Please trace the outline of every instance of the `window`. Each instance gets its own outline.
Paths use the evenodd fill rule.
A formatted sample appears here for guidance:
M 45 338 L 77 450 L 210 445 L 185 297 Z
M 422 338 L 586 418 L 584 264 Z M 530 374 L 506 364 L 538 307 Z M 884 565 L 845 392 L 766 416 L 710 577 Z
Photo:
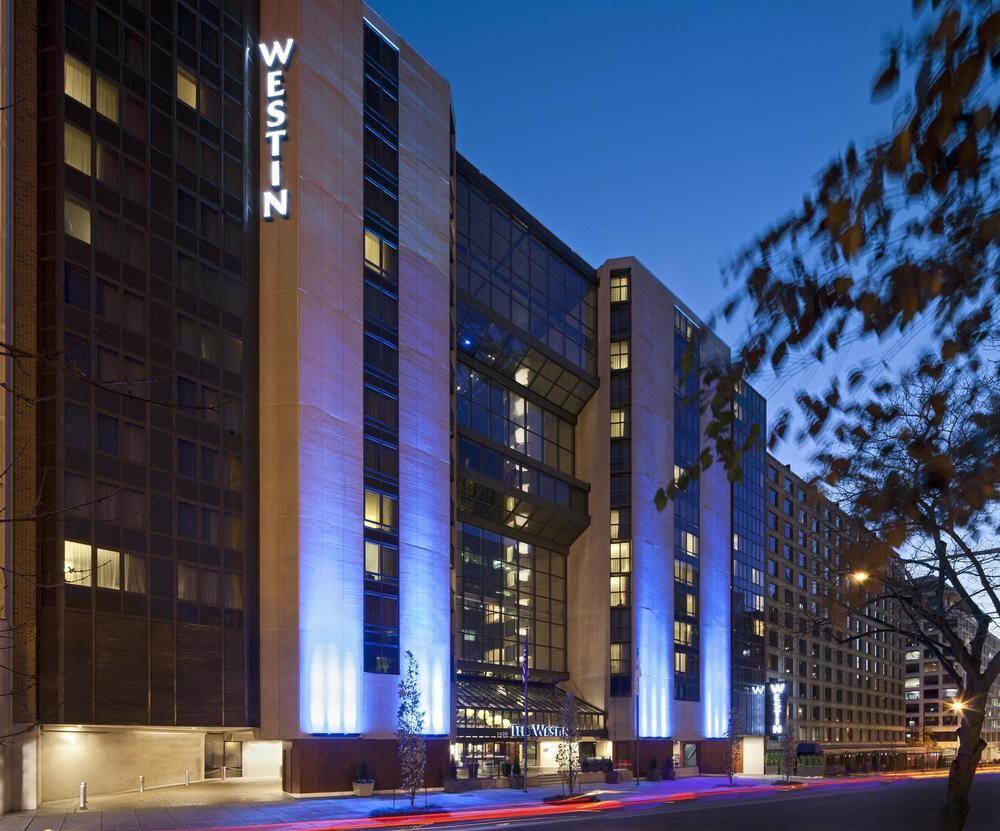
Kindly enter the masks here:
M 364 258 L 366 266 L 384 276 L 395 278 L 396 272 L 396 250 L 388 243 L 369 231 L 365 229 L 364 240 Z
M 64 89 L 66 95 L 76 100 L 87 107 L 91 107 L 91 95 L 90 68 L 82 62 L 67 53 L 64 59 L 65 84 Z
M 629 368 L 629 340 L 610 341 L 610 366 L 611 370 L 625 370 Z
M 610 299 L 612 303 L 628 302 L 629 298 L 629 278 L 628 274 L 612 274 L 610 280 Z
M 64 129 L 64 156 L 66 164 L 87 175 L 91 174 L 91 139 L 89 135 L 67 123 Z
M 67 197 L 64 201 L 64 230 L 66 234 L 89 244 L 91 240 L 91 216 L 89 207 L 73 199 Z
M 682 652 L 675 652 L 675 672 L 680 673 L 687 673 L 687 654 Z
M 195 538 L 197 534 L 197 510 L 195 506 L 187 503 L 178 502 L 177 507 L 177 515 L 178 535 L 186 537 Z
M 179 600 L 193 602 L 197 602 L 198 598 L 198 570 L 194 566 L 183 564 L 178 564 L 177 571 L 177 596 Z
M 389 495 L 366 489 L 364 503 L 365 510 L 364 525 L 368 528 L 387 530 L 396 530 L 396 499 Z
M 91 575 L 92 570 L 91 553 L 91 545 L 84 543 L 66 540 L 64 544 L 64 579 L 66 583 L 81 586 L 92 586 Z
M 98 412 L 96 419 L 96 445 L 98 451 L 112 455 L 117 455 L 119 443 L 118 440 L 118 419 Z
M 626 411 L 623 409 L 612 409 L 610 412 L 610 424 L 611 438 L 624 438 L 627 434 Z
M 96 108 L 97 112 L 117 124 L 119 120 L 119 100 L 117 87 L 109 80 L 98 74 L 96 88 Z
M 137 594 L 146 594 L 147 590 L 147 584 L 146 563 L 144 558 L 137 555 L 126 553 L 124 556 L 124 588 L 126 592 Z
M 243 609 L 243 586 L 242 575 L 230 573 L 226 575 L 224 587 L 224 604 L 225 608 L 239 610 Z
M 193 109 L 197 109 L 197 82 L 193 74 L 178 65 L 177 74 L 177 99 Z
M 202 569 L 199 576 L 199 599 L 202 604 L 213 606 L 218 604 L 219 600 L 219 586 L 218 573 L 212 570 Z
M 117 188 L 119 180 L 119 160 L 117 152 L 103 144 L 97 144 L 97 178 L 101 183 L 111 188 Z
M 97 587 L 116 590 L 120 588 L 120 578 L 121 556 L 119 551 L 97 548 Z

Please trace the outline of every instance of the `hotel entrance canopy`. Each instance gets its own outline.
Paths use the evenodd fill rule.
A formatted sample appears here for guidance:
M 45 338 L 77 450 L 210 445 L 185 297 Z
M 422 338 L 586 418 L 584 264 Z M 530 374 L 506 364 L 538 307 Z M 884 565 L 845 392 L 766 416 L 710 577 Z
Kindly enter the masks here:
M 524 723 L 523 685 L 516 681 L 496 679 L 472 679 L 460 678 L 457 682 L 457 734 L 459 738 L 479 738 L 485 740 L 500 741 L 515 738 L 516 729 L 522 728 Z M 528 684 L 528 725 L 555 727 L 561 726 L 561 709 L 565 701 L 566 691 L 550 684 Z M 589 738 L 603 738 L 607 736 L 605 712 L 580 698 L 575 698 L 579 734 Z

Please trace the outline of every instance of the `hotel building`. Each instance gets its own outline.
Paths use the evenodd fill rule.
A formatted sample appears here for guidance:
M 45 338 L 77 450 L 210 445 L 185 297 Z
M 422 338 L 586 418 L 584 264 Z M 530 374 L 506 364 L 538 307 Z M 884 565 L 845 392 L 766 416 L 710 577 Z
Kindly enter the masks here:
M 717 466 L 659 511 L 655 492 L 697 461 L 706 423 L 695 402 L 699 369 L 730 354 L 684 302 L 631 257 L 592 267 L 458 152 L 449 86 L 390 25 L 358 0 L 171 0 L 4 0 L 3 81 L 13 106 L 3 113 L 3 328 L 19 359 L 5 361 L 5 508 L 21 520 L 4 528 L 6 662 L 10 689 L 4 808 L 74 797 L 83 779 L 95 794 L 223 776 L 280 776 L 288 793 L 345 792 L 365 760 L 380 789 L 395 787 L 397 685 L 412 656 L 419 670 L 430 785 L 439 785 L 452 760 L 489 766 L 521 754 L 522 656 L 527 643 L 529 771 L 553 769 L 559 705 L 569 691 L 579 702 L 582 753 L 645 769 L 654 758 L 688 770 L 721 771 L 720 738 L 734 709 L 748 737 L 764 731 L 764 669 L 765 537 L 764 450 L 756 446 L 734 485 Z M 897 647 L 880 641 L 833 662 L 830 646 L 797 634 L 802 656 L 858 675 L 841 723 L 886 734 L 902 729 Z M 841 686 L 803 670 L 802 705 L 822 709 L 810 731 L 840 726 Z M 764 399 L 744 384 L 734 399 L 734 431 L 742 438 L 766 425 Z M 746 754 L 750 768 L 763 762 L 760 738 Z M 772 594 L 767 613 L 789 613 Z

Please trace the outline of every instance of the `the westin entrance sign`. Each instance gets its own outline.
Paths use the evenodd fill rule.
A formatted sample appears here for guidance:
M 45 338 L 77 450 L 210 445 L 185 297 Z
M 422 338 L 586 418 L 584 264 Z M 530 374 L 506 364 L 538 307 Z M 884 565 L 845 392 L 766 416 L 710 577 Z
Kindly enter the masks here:
M 565 726 L 536 724 L 530 723 L 527 726 L 527 737 L 532 738 L 559 738 L 567 736 L 567 732 Z M 511 724 L 509 727 L 509 735 L 513 738 L 525 738 L 525 725 L 521 724 Z

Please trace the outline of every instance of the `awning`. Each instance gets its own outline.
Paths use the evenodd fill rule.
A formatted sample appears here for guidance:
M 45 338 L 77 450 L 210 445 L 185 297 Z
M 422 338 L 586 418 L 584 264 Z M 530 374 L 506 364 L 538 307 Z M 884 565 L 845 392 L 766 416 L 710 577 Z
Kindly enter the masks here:
M 500 711 L 524 711 L 523 684 L 510 681 L 486 679 L 471 679 L 459 678 L 457 682 L 457 706 L 461 709 Z M 528 708 L 531 713 L 558 715 L 565 700 L 566 692 L 552 685 L 528 683 Z M 604 711 L 579 698 L 575 698 L 578 715 L 594 715 L 604 717 Z

